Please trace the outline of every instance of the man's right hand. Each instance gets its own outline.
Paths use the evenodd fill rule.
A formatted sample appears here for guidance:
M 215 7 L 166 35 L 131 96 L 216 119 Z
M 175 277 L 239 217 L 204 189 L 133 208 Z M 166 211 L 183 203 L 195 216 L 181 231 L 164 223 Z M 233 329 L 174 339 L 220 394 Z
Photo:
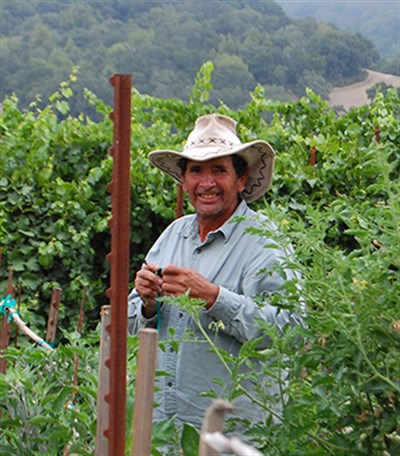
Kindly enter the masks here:
M 155 263 L 150 263 L 146 265 L 136 273 L 135 283 L 135 287 L 139 295 L 143 302 L 142 313 L 145 318 L 152 318 L 156 313 L 156 298 L 162 294 L 162 278 L 155 273 L 160 270 L 160 266 Z

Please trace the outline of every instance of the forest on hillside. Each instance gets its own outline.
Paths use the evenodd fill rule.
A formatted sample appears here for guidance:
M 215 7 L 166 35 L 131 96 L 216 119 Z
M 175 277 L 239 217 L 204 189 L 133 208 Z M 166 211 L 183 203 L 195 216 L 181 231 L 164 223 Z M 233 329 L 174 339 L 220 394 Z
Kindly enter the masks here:
M 204 62 L 210 61 L 214 63 L 212 102 L 216 104 L 222 102 L 233 108 L 241 107 L 249 101 L 249 94 L 258 84 L 264 88 L 268 98 L 283 100 L 295 100 L 304 95 L 307 86 L 326 99 L 332 86 L 344 85 L 362 78 L 363 70 L 375 66 L 381 57 L 372 42 L 361 35 L 342 31 L 335 26 L 318 22 L 314 19 L 291 20 L 276 1 L 255 2 L 247 0 L 220 0 L 196 2 L 191 1 L 127 2 L 123 0 L 87 2 L 53 0 L 49 1 L 6 1 L 2 1 L 1 47 L 1 79 L 3 97 L 16 93 L 21 105 L 26 107 L 40 93 L 44 102 L 57 88 L 60 82 L 67 79 L 73 68 L 79 68 L 76 93 L 87 87 L 106 102 L 111 103 L 112 96 L 108 79 L 114 73 L 132 73 L 134 87 L 141 92 L 157 97 L 187 99 L 195 75 Z M 72 109 L 72 115 L 83 111 L 85 104 L 78 96 Z
M 399 21 L 400 5 L 397 0 L 387 0 L 347 1 L 321 0 L 317 1 L 307 0 L 297 1 L 277 0 L 277 3 L 281 5 L 286 14 L 293 18 L 299 18 L 312 17 L 316 20 L 334 24 L 343 30 L 360 33 L 364 36 L 372 41 L 380 54 L 386 61 L 385 63 L 381 62 L 385 68 L 380 67 L 380 71 L 388 73 L 398 73 L 400 69 L 399 62 L 399 31 L 400 25 Z

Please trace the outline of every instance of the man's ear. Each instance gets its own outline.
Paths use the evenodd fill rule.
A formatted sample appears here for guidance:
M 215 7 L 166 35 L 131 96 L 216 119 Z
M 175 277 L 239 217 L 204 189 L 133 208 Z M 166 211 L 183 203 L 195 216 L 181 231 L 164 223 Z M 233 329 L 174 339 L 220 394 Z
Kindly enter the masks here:
M 249 173 L 249 168 L 247 167 L 243 175 L 239 180 L 239 184 L 238 193 L 242 193 L 245 188 L 248 179 Z

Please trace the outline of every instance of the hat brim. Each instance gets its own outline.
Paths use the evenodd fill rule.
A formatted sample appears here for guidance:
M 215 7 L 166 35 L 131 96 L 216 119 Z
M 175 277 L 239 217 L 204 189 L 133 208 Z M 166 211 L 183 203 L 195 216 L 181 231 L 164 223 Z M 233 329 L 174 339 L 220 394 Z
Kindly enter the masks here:
M 236 154 L 240 156 L 247 162 L 249 169 L 249 173 L 246 185 L 242 195 L 246 201 L 251 202 L 261 197 L 268 189 L 272 181 L 275 153 L 270 144 L 265 141 L 258 140 L 252 142 L 236 145 L 231 148 L 215 147 L 216 146 L 191 148 L 182 152 L 170 150 L 157 150 L 150 153 L 148 157 L 153 164 L 160 169 L 171 176 L 177 182 L 182 184 L 182 179 L 181 170 L 178 165 L 178 160 L 182 158 L 195 161 L 203 162 L 222 157 Z

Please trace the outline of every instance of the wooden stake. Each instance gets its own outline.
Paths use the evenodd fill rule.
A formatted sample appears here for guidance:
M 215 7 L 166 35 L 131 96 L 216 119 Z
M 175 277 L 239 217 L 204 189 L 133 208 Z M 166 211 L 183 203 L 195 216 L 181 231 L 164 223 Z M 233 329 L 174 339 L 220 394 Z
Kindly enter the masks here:
M 7 360 L 1 356 L 2 351 L 7 348 L 8 348 L 10 340 L 10 326 L 11 328 L 10 322 L 7 321 L 7 317 L 3 315 L 2 319 L 0 331 L 0 373 L 6 373 L 7 364 Z M 8 274 L 8 283 L 6 291 L 6 296 L 15 294 L 15 289 L 12 283 L 12 271 L 9 267 Z
M 95 454 L 97 456 L 103 456 L 108 455 L 108 440 L 103 432 L 108 428 L 109 410 L 109 406 L 104 397 L 109 393 L 109 385 L 110 381 L 109 370 L 105 363 L 110 358 L 110 334 L 105 328 L 110 325 L 111 319 L 111 306 L 108 305 L 101 308 L 101 334 L 100 341 L 99 364 L 99 377 L 98 384 L 97 407 L 97 420 L 96 431 Z
M 58 319 L 58 315 L 61 296 L 61 288 L 53 288 L 52 293 L 49 312 L 48 323 L 47 321 L 46 341 L 54 345 L 57 327 Z
M 81 336 L 82 332 L 84 319 L 84 307 L 87 290 L 87 287 L 84 287 L 80 306 L 80 310 L 79 315 L 77 327 L 77 331 Z M 74 376 L 73 383 L 76 391 L 78 383 L 79 359 L 80 359 L 78 354 L 75 355 L 74 364 Z
M 155 329 L 146 328 L 139 331 L 139 347 L 135 394 L 135 402 L 133 424 L 133 429 L 132 456 L 149 456 L 151 450 L 152 422 L 154 391 L 154 384 L 156 365 L 157 344 L 158 334 Z

